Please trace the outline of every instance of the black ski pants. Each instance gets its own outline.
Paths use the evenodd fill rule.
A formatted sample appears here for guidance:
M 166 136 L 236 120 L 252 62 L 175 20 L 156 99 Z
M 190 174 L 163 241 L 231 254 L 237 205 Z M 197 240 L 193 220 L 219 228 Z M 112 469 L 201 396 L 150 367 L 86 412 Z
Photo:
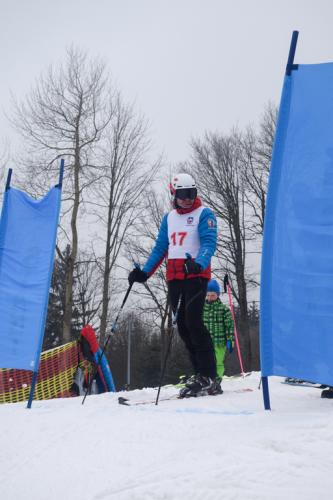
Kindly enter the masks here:
M 173 280 L 168 282 L 169 297 L 173 311 L 175 312 L 180 298 L 180 304 L 177 321 L 178 331 L 180 336 L 184 342 L 189 354 L 195 373 L 199 373 L 204 376 L 215 378 L 217 374 L 216 371 L 216 364 L 215 353 L 211 337 L 203 322 L 203 311 L 206 295 L 208 279 L 199 277 L 182 280 Z

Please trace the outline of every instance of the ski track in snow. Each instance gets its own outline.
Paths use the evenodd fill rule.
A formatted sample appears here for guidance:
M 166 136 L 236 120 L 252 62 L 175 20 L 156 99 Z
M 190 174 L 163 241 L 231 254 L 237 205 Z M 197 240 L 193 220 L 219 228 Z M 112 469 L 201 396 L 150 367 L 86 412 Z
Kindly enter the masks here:
M 34 402 L 31 410 L 25 409 L 26 403 L 0 405 L 2 429 L 0 441 L 0 500 L 236 500 L 313 500 L 316 496 L 323 500 L 332 500 L 333 446 L 333 400 L 321 400 L 319 390 L 311 388 L 300 389 L 280 383 L 279 377 L 269 377 L 272 411 L 264 411 L 261 391 L 257 390 L 261 374 L 255 373 L 246 378 L 224 380 L 224 394 L 220 396 L 161 401 L 159 405 L 125 406 L 118 405 L 117 398 L 121 395 L 131 400 L 154 399 L 157 392 L 153 389 L 87 397 L 84 406 L 81 398 Z M 175 393 L 175 388 L 163 388 L 161 394 L 169 396 Z M 253 392 L 238 393 L 233 391 L 244 388 L 252 388 Z

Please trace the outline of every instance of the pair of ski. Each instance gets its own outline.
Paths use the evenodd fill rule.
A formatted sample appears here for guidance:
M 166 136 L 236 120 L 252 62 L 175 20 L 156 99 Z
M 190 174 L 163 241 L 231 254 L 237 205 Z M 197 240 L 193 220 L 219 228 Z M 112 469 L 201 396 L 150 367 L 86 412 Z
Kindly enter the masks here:
M 125 406 L 132 406 L 150 404 L 155 404 L 156 402 L 156 398 L 153 400 L 131 400 L 127 398 L 122 397 L 118 397 L 118 403 Z M 178 394 L 167 397 L 161 398 L 160 397 L 159 402 L 173 400 L 179 399 L 179 398 Z
M 156 403 L 156 397 L 155 399 L 145 400 L 131 400 L 127 398 L 123 397 L 118 397 L 118 403 L 125 406 L 150 405 L 149 404 L 151 405 Z M 180 398 L 178 394 L 174 394 L 172 395 L 167 397 L 163 397 L 159 399 L 159 402 L 175 400 L 180 400 L 197 398 L 202 397 L 207 395 L 209 394 L 204 394 L 196 396 L 192 396 L 183 398 Z M 244 389 L 238 389 L 227 392 L 243 393 L 246 392 L 253 392 L 253 389 L 249 388 L 242 388 Z M 213 395 L 213 397 L 219 396 L 217 395 Z

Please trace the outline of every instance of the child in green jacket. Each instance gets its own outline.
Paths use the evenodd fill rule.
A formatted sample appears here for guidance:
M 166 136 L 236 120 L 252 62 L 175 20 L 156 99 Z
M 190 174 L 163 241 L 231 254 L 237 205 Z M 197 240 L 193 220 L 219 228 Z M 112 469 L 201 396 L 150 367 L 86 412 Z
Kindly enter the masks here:
M 230 311 L 228 307 L 222 303 L 219 297 L 220 293 L 220 287 L 218 283 L 214 278 L 208 282 L 206 301 L 204 306 L 203 317 L 204 323 L 208 330 L 212 338 L 214 346 L 217 365 L 217 371 L 218 375 L 222 380 L 224 373 L 224 362 L 226 351 L 232 352 L 234 345 L 234 325 Z

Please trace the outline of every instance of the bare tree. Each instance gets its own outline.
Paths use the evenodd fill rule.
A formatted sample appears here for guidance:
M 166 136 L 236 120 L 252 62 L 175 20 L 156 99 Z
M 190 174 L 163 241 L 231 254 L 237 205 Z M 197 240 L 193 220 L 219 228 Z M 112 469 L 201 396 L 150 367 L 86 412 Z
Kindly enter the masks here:
M 275 134 L 277 121 L 278 109 L 273 103 L 269 102 L 266 106 L 260 122 L 260 128 L 258 138 L 258 144 L 257 153 L 263 170 L 269 171 L 272 156 L 272 152 L 275 138 Z
M 75 265 L 75 272 L 74 276 L 75 280 L 73 304 L 74 312 L 75 310 L 79 323 L 80 330 L 84 325 L 91 324 L 97 329 L 98 312 L 99 312 L 102 301 L 99 284 L 99 280 L 98 265 L 94 254 L 89 255 L 87 252 L 83 252 L 78 258 Z
M 14 115 L 11 121 L 23 138 L 26 154 L 24 158 L 31 190 L 35 193 L 44 192 L 46 186 L 53 182 L 60 157 L 66 158 L 63 192 L 63 207 L 62 220 L 65 237 L 70 245 L 71 251 L 68 261 L 68 268 L 66 288 L 66 300 L 63 327 L 63 338 L 65 342 L 70 340 L 73 302 L 73 275 L 79 247 L 78 224 L 79 211 L 85 189 L 89 187 L 98 174 L 95 162 L 94 150 L 111 118 L 112 112 L 109 87 L 104 65 L 98 61 L 89 60 L 86 53 L 74 48 L 69 48 L 66 63 L 57 69 L 51 67 L 45 76 L 41 76 L 35 87 L 22 103 L 14 102 Z M 66 232 L 64 220 L 69 218 L 69 231 Z M 57 253 L 64 258 L 59 248 Z
M 222 267 L 228 270 L 236 286 L 232 286 L 232 291 L 238 303 L 240 312 L 240 328 L 244 350 L 247 356 L 246 365 L 249 370 L 251 365 L 250 352 L 250 342 L 248 322 L 248 310 L 247 289 L 250 278 L 247 271 L 246 260 L 247 254 L 245 249 L 250 238 L 246 221 L 245 204 L 246 199 L 243 170 L 245 166 L 242 145 L 242 137 L 240 133 L 234 130 L 230 135 L 222 135 L 215 133 L 206 133 L 202 140 L 197 139 L 192 141 L 193 156 L 190 167 L 198 183 L 200 195 L 205 203 L 213 209 L 218 218 L 220 228 L 219 233 L 217 256 Z
M 101 154 L 102 174 L 94 187 L 94 201 L 89 203 L 94 207 L 94 214 L 103 227 L 104 237 L 104 255 L 101 267 L 103 279 L 102 304 L 100 323 L 100 340 L 103 344 L 107 328 L 107 322 L 109 309 L 111 272 L 115 265 L 129 229 L 141 215 L 144 201 L 143 192 L 159 167 L 159 161 L 152 165 L 148 162 L 147 155 L 150 145 L 147 136 L 147 125 L 143 118 L 136 115 L 132 107 L 126 106 L 119 95 L 113 100 L 113 112 L 111 120 L 107 128 L 107 135 L 100 150 Z
M 9 143 L 4 141 L 0 146 L 0 182 L 3 183 L 5 182 L 5 173 L 6 175 L 5 169 L 9 162 Z
M 95 325 L 98 318 L 98 313 L 101 302 L 101 296 L 98 285 L 99 274 L 96 271 L 97 264 L 95 256 L 86 251 L 79 253 L 74 269 L 73 290 L 73 307 L 72 330 L 72 338 L 76 338 L 83 326 L 89 323 Z M 64 343 L 62 337 L 63 331 L 62 326 L 66 303 L 66 288 L 68 268 L 67 261 L 67 257 L 72 253 L 68 244 L 62 251 L 63 259 L 59 257 L 55 260 L 49 297 L 48 311 L 44 344 L 47 348 Z
M 266 196 L 268 184 L 268 179 L 275 133 L 277 114 L 277 108 L 270 102 L 265 109 L 259 127 L 259 132 L 257 133 L 251 128 L 249 128 L 243 138 L 244 161 L 246 165 L 244 169 L 244 175 L 246 186 L 246 199 L 251 211 L 253 222 L 251 226 L 252 232 L 257 235 L 262 236 L 264 224 L 264 217 L 266 205 Z
M 146 207 L 135 227 L 127 239 L 126 249 L 130 265 L 133 266 L 133 261 L 140 263 L 144 263 L 149 256 L 156 240 L 163 216 L 168 210 L 169 201 L 162 195 L 150 190 L 145 193 Z M 155 272 L 148 282 L 141 286 L 139 293 L 140 299 L 136 306 L 140 310 L 153 318 L 154 324 L 159 328 L 161 339 L 161 367 L 163 362 L 166 348 L 168 332 L 171 324 L 171 308 L 168 299 L 168 292 L 166 278 L 166 268 L 165 263 L 163 263 Z

